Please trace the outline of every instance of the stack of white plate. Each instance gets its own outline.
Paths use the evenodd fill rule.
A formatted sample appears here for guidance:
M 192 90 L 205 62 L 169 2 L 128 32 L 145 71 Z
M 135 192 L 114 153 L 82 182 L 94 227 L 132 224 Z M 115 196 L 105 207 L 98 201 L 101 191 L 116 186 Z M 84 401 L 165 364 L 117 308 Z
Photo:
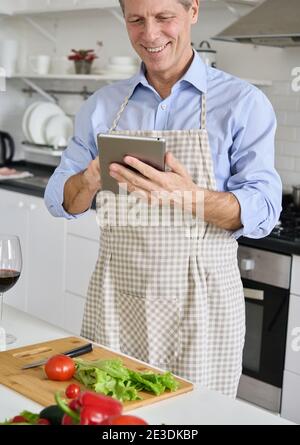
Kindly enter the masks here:
M 55 148 L 67 146 L 69 140 L 73 134 L 73 122 L 58 105 L 50 102 L 39 101 L 32 103 L 26 110 L 22 122 L 22 128 L 26 141 L 36 144 L 43 145 L 48 145 Z
M 135 74 L 137 72 L 139 63 L 137 59 L 133 57 L 121 56 L 110 57 L 108 65 L 106 65 L 105 69 L 102 70 L 102 73 L 107 75 L 111 74 L 114 75 L 118 74 L 131 75 Z

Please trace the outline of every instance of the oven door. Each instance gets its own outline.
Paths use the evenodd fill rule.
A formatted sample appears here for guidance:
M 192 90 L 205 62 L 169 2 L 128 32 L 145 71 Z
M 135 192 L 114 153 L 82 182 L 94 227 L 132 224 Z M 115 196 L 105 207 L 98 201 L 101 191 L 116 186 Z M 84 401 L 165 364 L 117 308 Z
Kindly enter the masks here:
M 291 265 L 291 256 L 243 246 L 239 246 L 238 253 L 239 265 L 244 289 L 246 313 L 246 332 L 243 356 L 243 372 L 238 391 L 238 397 L 242 398 L 271 410 L 279 412 L 280 406 L 286 342 Z
M 276 287 L 260 283 L 247 279 L 243 279 L 244 292 L 246 305 L 246 332 L 244 349 L 243 354 L 243 373 L 256 379 L 281 388 L 282 386 L 285 352 L 287 327 L 289 294 L 289 290 Z

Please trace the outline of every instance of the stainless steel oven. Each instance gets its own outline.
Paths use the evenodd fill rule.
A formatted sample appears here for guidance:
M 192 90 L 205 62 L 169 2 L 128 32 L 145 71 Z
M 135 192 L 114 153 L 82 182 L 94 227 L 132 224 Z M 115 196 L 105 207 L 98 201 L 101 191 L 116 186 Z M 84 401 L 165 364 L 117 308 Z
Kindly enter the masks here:
M 240 245 L 238 249 L 238 259 L 244 290 L 246 314 L 246 332 L 243 356 L 243 371 L 238 390 L 238 397 L 261 406 L 275 412 L 280 412 L 281 397 L 286 341 L 290 285 L 291 265 L 292 259 L 290 255 L 282 254 Z

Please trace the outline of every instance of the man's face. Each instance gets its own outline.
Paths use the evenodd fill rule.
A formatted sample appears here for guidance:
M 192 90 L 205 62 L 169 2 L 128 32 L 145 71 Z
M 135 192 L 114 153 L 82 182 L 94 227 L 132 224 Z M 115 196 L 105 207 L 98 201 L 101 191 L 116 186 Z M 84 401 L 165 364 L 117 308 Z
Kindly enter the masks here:
M 133 47 L 145 64 L 148 71 L 154 74 L 162 74 L 166 73 L 171 74 L 181 71 L 191 57 L 191 25 L 196 23 L 198 15 L 198 1 L 194 0 L 193 5 L 188 11 L 176 0 L 125 0 L 125 17 L 128 34 Z

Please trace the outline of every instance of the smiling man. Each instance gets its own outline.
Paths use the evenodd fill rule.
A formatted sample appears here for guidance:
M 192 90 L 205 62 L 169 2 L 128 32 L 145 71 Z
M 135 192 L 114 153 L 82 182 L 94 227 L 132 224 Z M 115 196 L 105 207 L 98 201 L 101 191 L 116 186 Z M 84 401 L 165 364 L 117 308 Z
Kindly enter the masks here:
M 74 135 L 47 187 L 45 198 L 48 209 L 55 216 L 77 218 L 89 208 L 95 196 L 99 207 L 101 186 L 97 142 L 97 133 L 163 137 L 167 142 L 166 162 L 168 169 L 163 173 L 129 156 L 124 159 L 128 165 L 136 168 L 141 174 L 116 163 L 110 166 L 111 176 L 145 198 L 146 205 L 153 192 L 160 192 L 171 198 L 177 193 L 190 193 L 192 197 L 191 214 L 198 207 L 198 195 L 204 201 L 204 220 L 196 217 L 191 225 L 150 227 L 114 226 L 101 229 L 99 257 L 89 285 L 82 329 L 83 336 L 199 383 L 234 398 L 242 369 L 242 355 L 245 329 L 244 296 L 237 263 L 237 238 L 242 235 L 255 238 L 266 236 L 277 222 L 281 208 L 281 182 L 274 168 L 274 138 L 276 122 L 272 107 L 262 92 L 251 85 L 219 70 L 206 66 L 191 46 L 191 28 L 198 20 L 199 0 L 122 0 L 121 3 L 131 44 L 142 60 L 140 71 L 132 78 L 101 88 L 82 107 L 77 116 Z

